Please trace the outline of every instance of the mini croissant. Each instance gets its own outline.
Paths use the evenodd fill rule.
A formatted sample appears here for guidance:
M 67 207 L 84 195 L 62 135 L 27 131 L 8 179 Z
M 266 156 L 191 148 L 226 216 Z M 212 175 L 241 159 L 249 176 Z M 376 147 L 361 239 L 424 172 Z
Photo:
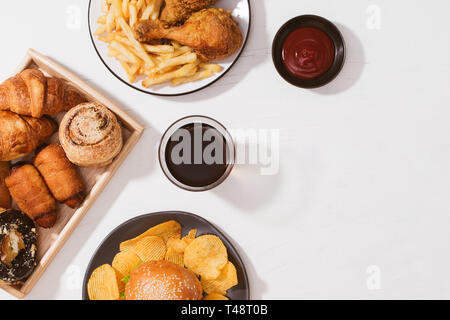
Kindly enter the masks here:
M 12 167 L 10 174 L 5 180 L 6 185 L 10 192 L 11 196 L 21 210 L 41 227 L 48 228 L 52 227 L 54 225 L 57 218 L 56 209 L 56 203 L 44 181 L 37 169 L 32 164 L 20 164 Z
M 83 183 L 74 165 L 68 160 L 64 151 L 61 146 L 54 144 L 46 147 L 40 151 L 38 153 L 34 159 L 34 164 L 44 179 L 49 189 L 55 198 L 57 200 L 72 208 L 78 207 L 84 199 L 84 188 Z
M 0 110 L 9 110 L 18 114 L 40 118 L 44 115 L 54 115 L 64 111 L 68 111 L 73 107 L 81 103 L 86 102 L 86 99 L 74 88 L 57 78 L 46 77 L 40 70 L 34 69 L 26 69 L 15 76 L 8 79 L 0 85 Z
M 0 211 L 1 213 L 2 208 L 7 209 L 11 208 L 11 198 L 8 190 L 5 183 L 5 179 L 9 174 L 10 166 L 8 162 L 0 162 Z
M 21 116 L 15 113 L 8 111 L 0 111 L 0 161 L 10 161 L 28 155 L 49 138 L 50 138 L 57 129 L 57 124 L 50 118 L 45 117 L 38 119 L 31 117 Z

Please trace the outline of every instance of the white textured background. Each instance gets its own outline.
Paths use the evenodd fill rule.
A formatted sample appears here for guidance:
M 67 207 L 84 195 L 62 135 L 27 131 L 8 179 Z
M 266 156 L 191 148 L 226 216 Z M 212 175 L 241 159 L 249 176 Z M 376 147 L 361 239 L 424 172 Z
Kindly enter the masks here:
M 28 297 L 32 299 L 80 299 L 84 271 L 95 248 L 114 227 L 139 214 L 172 209 L 189 211 L 203 216 L 223 229 L 239 247 L 248 269 L 254 298 L 271 299 L 318 298 L 450 298 L 450 200 L 450 35 L 450 1 L 386 0 L 251 0 L 253 9 L 253 29 L 245 52 L 230 73 L 212 87 L 190 96 L 171 98 L 158 98 L 134 91 L 111 75 L 97 57 L 90 40 L 87 25 L 87 0 L 22 0 L 18 1 L 2 1 L 0 13 L 1 46 L 0 79 L 7 79 L 30 47 L 53 58 L 81 76 L 121 105 L 147 127 L 143 138 L 76 230 Z M 157 163 L 156 147 L 162 133 L 174 120 L 189 114 L 204 114 L 215 118 L 230 128 L 280 129 L 280 173 L 274 176 L 260 176 L 258 167 L 242 166 L 219 188 L 208 193 L 194 194 L 177 189 L 165 178 Z M 344 34 L 348 48 L 347 64 L 339 77 L 329 86 L 316 90 L 300 90 L 282 81 L 272 65 L 270 50 L 272 39 L 279 27 L 291 17 L 307 13 L 321 15 L 335 22 Z M 10 299 L 8 294 L 0 292 L 0 299 Z M 382 15 L 378 25 L 375 19 L 378 11 Z

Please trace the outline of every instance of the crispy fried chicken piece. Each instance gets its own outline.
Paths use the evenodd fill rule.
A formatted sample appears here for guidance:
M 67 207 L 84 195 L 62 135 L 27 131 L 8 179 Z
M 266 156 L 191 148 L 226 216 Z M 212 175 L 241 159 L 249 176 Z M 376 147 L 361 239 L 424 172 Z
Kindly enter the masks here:
M 233 19 L 231 14 L 221 9 L 210 8 L 212 9 L 205 9 L 195 13 L 181 26 L 170 27 L 165 23 L 160 20 L 144 20 L 136 24 L 134 28 L 136 39 L 141 42 L 148 42 L 157 39 L 169 39 L 192 48 L 206 61 L 223 59 L 237 52 L 243 43 L 243 35 L 237 24 Z
M 185 22 L 193 13 L 209 7 L 215 4 L 217 0 L 165 0 L 165 6 L 161 14 L 160 19 L 172 25 Z

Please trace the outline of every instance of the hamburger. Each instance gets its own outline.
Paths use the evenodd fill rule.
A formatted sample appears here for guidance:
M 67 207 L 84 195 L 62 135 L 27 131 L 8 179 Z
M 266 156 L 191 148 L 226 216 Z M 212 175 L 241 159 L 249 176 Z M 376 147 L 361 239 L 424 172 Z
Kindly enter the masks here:
M 150 261 L 140 265 L 131 272 L 130 276 L 125 288 L 125 296 L 126 300 L 198 300 L 202 299 L 202 287 L 200 282 L 194 273 L 173 263 L 166 261 Z

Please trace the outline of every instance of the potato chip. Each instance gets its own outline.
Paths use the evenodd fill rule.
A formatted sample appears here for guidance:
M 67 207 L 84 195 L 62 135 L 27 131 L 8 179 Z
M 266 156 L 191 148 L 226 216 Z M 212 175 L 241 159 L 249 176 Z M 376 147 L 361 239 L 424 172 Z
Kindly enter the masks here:
M 194 239 L 187 238 L 183 238 L 182 241 L 185 242 L 186 246 L 190 245 Z
M 213 235 L 204 235 L 195 239 L 189 244 L 185 250 L 184 261 L 186 267 L 193 272 L 206 280 L 212 280 L 218 278 L 222 270 L 228 262 L 227 250 L 220 238 Z
M 164 259 L 167 261 L 177 264 L 183 267 L 184 267 L 184 251 L 187 246 L 186 242 L 180 239 L 176 238 L 170 238 L 167 242 L 167 249 L 166 254 Z
M 140 258 L 138 257 L 134 251 L 131 250 L 127 251 L 119 252 L 114 258 L 112 264 L 112 266 L 116 271 L 119 275 L 121 279 L 129 275 L 131 271 L 144 261 Z
M 171 248 L 176 252 L 184 254 L 184 252 L 188 244 L 184 241 L 180 239 L 174 238 L 172 238 L 167 241 L 167 248 Z
M 189 231 L 189 232 L 186 236 L 181 239 L 186 245 L 186 246 L 190 244 L 195 238 L 197 233 L 197 229 L 193 229 Z
M 134 251 L 139 258 L 144 262 L 153 261 L 164 260 L 166 252 L 166 246 L 163 239 L 157 236 L 149 236 L 143 238 L 137 242 L 134 246 Z
M 208 294 L 219 293 L 225 295 L 227 290 L 233 287 L 238 284 L 237 273 L 235 266 L 230 262 L 228 262 L 222 271 L 217 279 L 211 280 L 207 280 L 201 277 L 201 283 L 204 291 Z
M 117 280 L 117 276 L 115 271 L 110 265 L 106 264 L 101 266 L 94 270 L 88 282 L 87 289 L 90 300 L 117 300 L 120 298 L 120 294 Z
M 190 239 L 194 239 L 196 238 L 197 230 L 198 229 L 191 229 L 188 234 L 188 236 L 187 234 L 184 238 Z
M 208 295 L 201 300 L 228 300 L 230 299 L 225 296 L 217 293 L 212 293 Z
M 135 238 L 121 243 L 120 248 L 121 251 L 125 251 L 133 248 L 134 244 L 143 238 L 147 236 L 157 236 L 162 238 L 166 243 L 171 237 L 181 238 L 181 230 L 182 230 L 181 226 L 178 222 L 174 221 L 169 221 L 158 225 L 151 228 L 144 233 Z
M 171 262 L 178 265 L 182 267 L 184 267 L 184 257 L 183 253 L 180 253 L 175 250 L 171 247 L 167 249 L 167 251 L 164 260 Z

